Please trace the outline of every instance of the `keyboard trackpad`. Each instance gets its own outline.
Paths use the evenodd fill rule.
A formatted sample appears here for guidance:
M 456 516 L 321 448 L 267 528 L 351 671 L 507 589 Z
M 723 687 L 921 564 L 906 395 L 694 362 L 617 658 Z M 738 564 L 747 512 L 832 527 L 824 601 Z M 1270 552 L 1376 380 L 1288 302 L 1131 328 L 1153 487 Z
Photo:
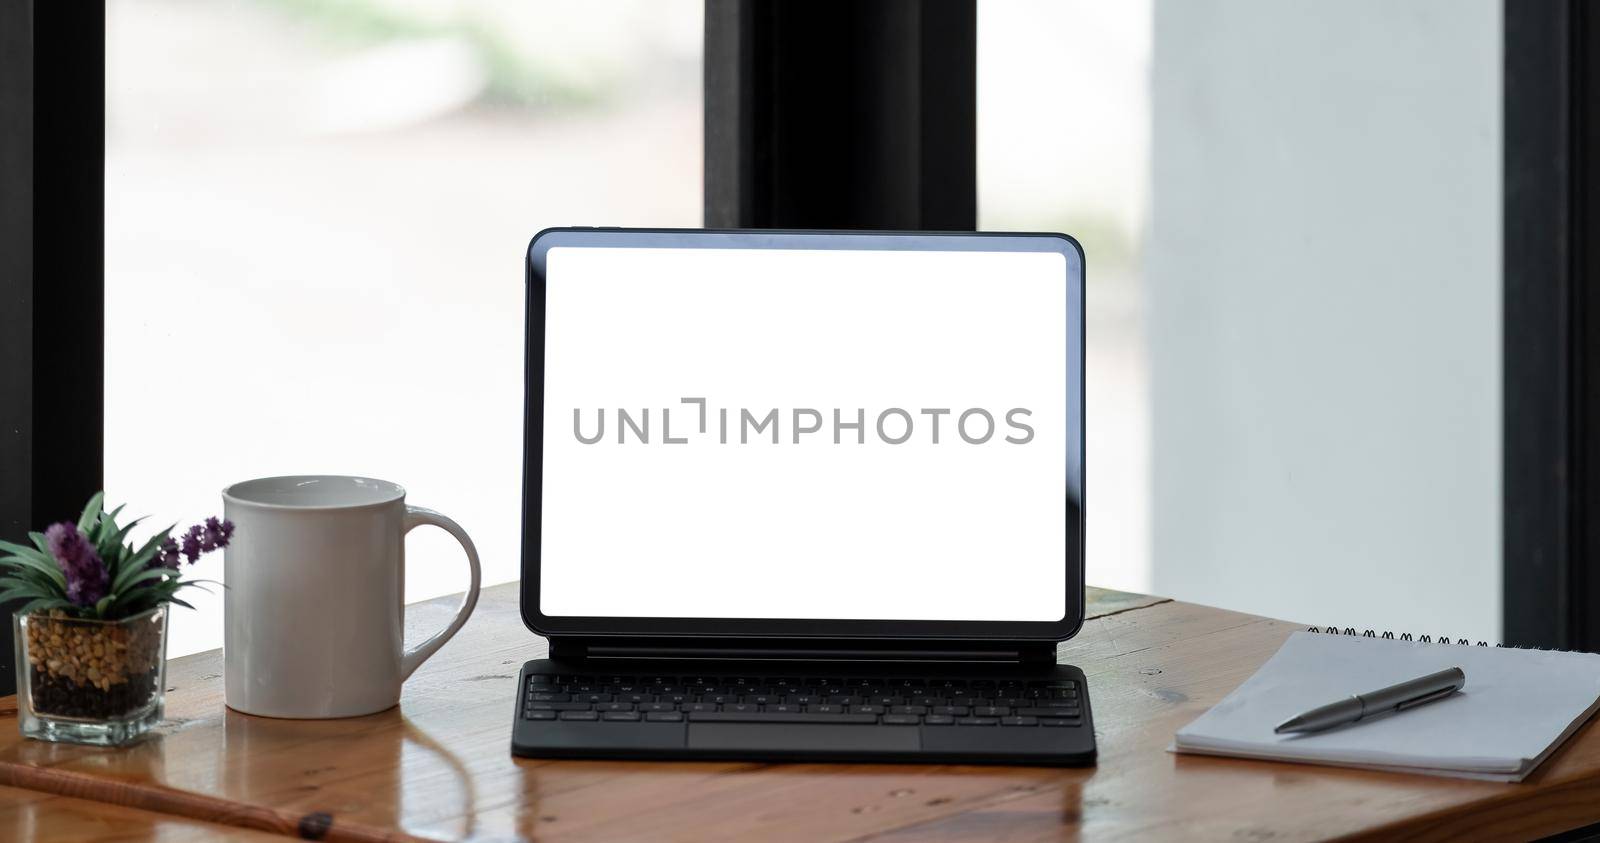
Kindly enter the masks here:
M 916 727 L 805 724 L 691 723 L 688 730 L 688 748 L 693 749 L 722 750 L 789 750 L 830 752 L 865 751 L 916 751 L 921 748 L 920 729 Z

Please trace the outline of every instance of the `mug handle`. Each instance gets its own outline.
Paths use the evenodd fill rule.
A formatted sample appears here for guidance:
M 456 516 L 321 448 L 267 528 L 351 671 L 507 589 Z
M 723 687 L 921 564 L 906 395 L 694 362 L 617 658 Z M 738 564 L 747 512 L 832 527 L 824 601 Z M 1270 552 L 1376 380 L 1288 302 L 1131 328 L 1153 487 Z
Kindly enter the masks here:
M 403 653 L 400 668 L 400 676 L 402 683 L 459 630 L 473 611 L 478 600 L 481 580 L 481 572 L 478 554 L 472 541 L 465 531 L 453 520 L 436 511 L 407 505 L 404 525 L 404 534 L 421 525 L 434 525 L 446 531 L 456 538 L 466 553 L 470 569 L 470 585 L 454 618 L 446 628 Z

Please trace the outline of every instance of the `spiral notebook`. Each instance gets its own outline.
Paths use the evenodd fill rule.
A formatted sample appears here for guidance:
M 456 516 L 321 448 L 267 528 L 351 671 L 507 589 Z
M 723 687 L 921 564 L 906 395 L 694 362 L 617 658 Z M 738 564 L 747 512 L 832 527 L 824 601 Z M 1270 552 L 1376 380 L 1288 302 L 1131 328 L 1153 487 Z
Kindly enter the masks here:
M 1374 634 L 1358 635 L 1349 629 L 1345 635 L 1309 631 L 1293 633 L 1272 658 L 1231 694 L 1176 734 L 1173 751 L 1505 781 L 1521 781 L 1600 707 L 1600 654 L 1493 647 Z M 1466 674 L 1466 686 L 1451 697 L 1403 712 L 1320 733 L 1300 735 L 1274 735 L 1273 727 L 1296 714 L 1356 693 L 1369 691 L 1451 667 L 1460 667 Z

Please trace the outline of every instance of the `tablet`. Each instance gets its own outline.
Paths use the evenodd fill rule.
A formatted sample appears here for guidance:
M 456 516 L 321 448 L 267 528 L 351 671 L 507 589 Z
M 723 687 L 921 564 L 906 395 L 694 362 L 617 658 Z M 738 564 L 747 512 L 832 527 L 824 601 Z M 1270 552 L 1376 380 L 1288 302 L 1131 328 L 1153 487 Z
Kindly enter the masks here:
M 1076 632 L 1083 618 L 1084 466 L 1084 260 L 1079 246 L 1066 235 L 584 229 L 542 231 L 528 247 L 524 520 L 522 613 L 529 628 L 546 635 L 813 637 L 1062 640 Z

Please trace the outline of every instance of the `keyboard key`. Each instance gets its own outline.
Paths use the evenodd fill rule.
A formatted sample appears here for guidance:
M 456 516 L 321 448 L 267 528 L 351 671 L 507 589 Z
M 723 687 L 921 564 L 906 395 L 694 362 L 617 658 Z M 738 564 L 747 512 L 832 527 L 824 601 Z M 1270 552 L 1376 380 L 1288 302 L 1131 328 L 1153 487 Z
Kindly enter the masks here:
M 565 711 L 560 714 L 560 719 L 564 721 L 593 721 L 598 719 L 598 713 L 593 711 Z
M 985 706 L 981 707 L 974 707 L 971 714 L 976 717 L 996 717 L 1009 715 L 1011 712 L 1009 706 Z
M 806 707 L 808 712 L 816 714 L 843 714 L 843 707 L 839 705 L 829 704 L 820 704 Z
M 614 697 L 618 702 L 639 703 L 649 703 L 655 700 L 654 695 L 641 693 L 632 693 L 630 694 L 619 694 Z
M 799 705 L 779 703 L 781 704 L 768 705 L 763 709 L 768 712 L 790 714 L 799 713 L 803 713 L 804 707 Z
M 761 707 L 753 704 L 746 704 L 734 703 L 724 705 L 722 710 L 727 712 L 746 713 L 752 713 L 761 711 Z
M 612 695 L 608 693 L 581 693 L 573 695 L 574 702 L 599 703 L 612 701 Z
M 998 724 L 998 718 L 992 717 L 979 717 L 975 716 L 971 717 L 960 718 L 955 721 L 957 725 L 966 726 L 993 726 Z
M 945 715 L 964 716 L 968 715 L 968 706 L 953 705 L 951 706 L 935 706 L 930 708 L 930 713 L 938 715 Z
M 530 674 L 528 677 L 528 683 L 531 685 L 546 685 L 555 683 L 552 675 L 544 674 Z
M 638 712 L 630 711 L 607 711 L 602 714 L 602 719 L 609 721 L 637 721 L 641 718 Z
M 663 712 L 653 711 L 645 714 L 646 721 L 651 722 L 682 722 L 684 718 L 684 714 L 677 712 Z
M 865 704 L 869 704 L 885 706 L 903 705 L 907 703 L 906 698 L 896 695 L 870 695 L 863 698 Z
M 908 704 L 913 705 L 930 706 L 943 705 L 947 704 L 947 699 L 941 696 L 935 695 L 912 695 L 907 698 Z
M 530 720 L 553 720 L 557 718 L 557 712 L 545 710 L 530 710 L 524 712 L 524 718 Z
M 877 705 L 854 705 L 849 707 L 848 713 L 861 714 L 868 714 L 879 715 L 885 713 L 885 707 Z
M 814 705 L 822 702 L 822 698 L 813 694 L 799 694 L 797 695 L 786 695 L 784 699 L 784 703 L 799 705 Z
M 718 710 L 719 706 L 713 703 L 701 703 L 697 702 L 682 704 L 678 707 L 680 711 L 689 712 L 713 712 Z
M 1020 716 L 1055 717 L 1076 717 L 1081 715 L 1079 708 L 1067 709 L 1040 707 L 1026 707 L 1017 709 L 1014 713 Z
M 749 713 L 727 712 L 691 712 L 687 716 L 691 722 L 729 722 L 843 724 L 872 725 L 878 723 L 878 717 L 871 715 L 802 713 L 796 714 L 765 712 Z
M 764 694 L 751 694 L 741 697 L 741 702 L 751 704 L 763 705 L 778 704 L 783 700 L 780 696 L 773 694 Z
M 1005 726 L 1036 726 L 1038 723 L 1038 718 L 1030 716 L 1009 716 L 1000 719 L 1000 725 Z
M 529 700 L 536 702 L 567 702 L 571 701 L 570 695 L 563 693 L 535 693 L 530 695 Z
M 952 716 L 946 715 L 930 714 L 923 718 L 924 725 L 935 726 L 940 726 L 953 725 L 956 719 Z
M 538 702 L 531 703 L 528 707 L 534 710 L 565 711 L 587 711 L 591 710 L 591 704 L 587 703 L 577 702 L 557 703 Z
M 920 723 L 921 718 L 913 714 L 889 714 L 882 717 L 882 723 L 888 725 L 916 725 Z
M 594 710 L 602 712 L 628 712 L 634 710 L 634 704 L 625 702 L 610 702 L 608 703 L 599 703 L 594 706 Z
M 739 700 L 738 696 L 734 694 L 713 693 L 715 694 L 703 694 L 698 698 L 700 702 L 718 704 L 737 704 Z
M 1075 727 L 1083 725 L 1081 718 L 1068 718 L 1044 717 L 1039 719 L 1040 725 L 1050 727 Z
M 827 703 L 838 705 L 855 705 L 862 704 L 866 701 L 859 697 L 841 694 L 839 695 L 832 695 L 827 698 Z
M 889 709 L 890 714 L 897 715 L 921 715 L 927 713 L 927 707 L 922 705 L 901 705 L 899 706 L 894 706 Z
M 1052 693 L 1052 698 L 1063 699 L 1077 699 L 1078 695 L 1078 691 L 1071 689 L 1054 689 Z

